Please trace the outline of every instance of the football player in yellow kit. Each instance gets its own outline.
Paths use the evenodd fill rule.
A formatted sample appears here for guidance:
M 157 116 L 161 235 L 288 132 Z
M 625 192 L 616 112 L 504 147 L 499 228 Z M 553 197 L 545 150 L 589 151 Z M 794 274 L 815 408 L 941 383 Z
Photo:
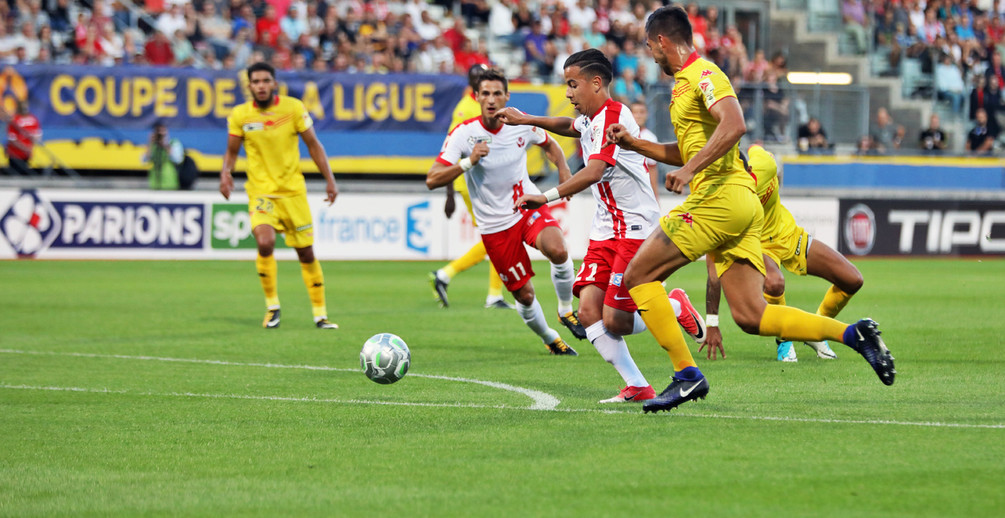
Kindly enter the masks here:
M 228 200 L 234 188 L 232 173 L 242 143 L 246 151 L 248 163 L 246 190 L 248 194 L 252 230 L 258 247 L 257 272 L 265 295 L 267 310 L 263 323 L 264 328 L 277 328 L 280 324 L 280 306 L 277 287 L 277 264 L 273 254 L 277 231 L 284 234 L 286 244 L 296 250 L 312 307 L 316 327 L 320 329 L 338 329 L 337 325 L 328 320 L 322 269 L 313 252 L 313 222 L 306 196 L 306 184 L 300 165 L 299 139 L 303 139 L 313 160 L 326 179 L 326 200 L 330 204 L 335 201 L 338 191 L 324 148 L 316 136 L 312 120 L 303 103 L 292 97 L 277 95 L 274 67 L 260 61 L 248 67 L 247 72 L 252 99 L 235 107 L 228 119 L 228 142 L 220 175 L 220 192 Z
M 893 384 L 895 372 L 893 358 L 880 338 L 876 323 L 866 318 L 852 325 L 787 306 L 768 305 L 763 298 L 765 269 L 759 240 L 764 218 L 752 176 L 744 170 L 737 144 L 746 131 L 742 110 L 728 78 L 715 64 L 700 57 L 694 49 L 691 25 L 686 12 L 678 6 L 664 6 L 653 11 L 646 23 L 646 40 L 656 63 L 675 80 L 669 109 L 678 142 L 666 144 L 654 143 L 635 138 L 622 125 L 611 125 L 605 132 L 610 142 L 679 168 L 666 176 L 666 188 L 680 194 L 685 186 L 691 187 L 688 197 L 661 219 L 661 225 L 645 241 L 625 271 L 624 280 L 645 324 L 670 357 L 674 371 L 671 383 L 660 395 L 642 405 L 645 413 L 673 409 L 685 402 L 706 397 L 710 386 L 692 357 L 674 317 L 674 311 L 661 282 L 682 267 L 710 252 L 735 322 L 747 333 L 806 341 L 830 339 L 843 342 L 864 356 L 884 384 Z
M 777 164 L 773 155 L 762 147 L 756 145 L 750 147 L 746 157 L 741 154 L 745 167 L 756 179 L 757 193 L 764 210 L 764 225 L 761 236 L 761 244 L 767 272 L 764 285 L 764 297 L 769 304 L 785 305 L 785 280 L 779 266 L 797 275 L 810 275 L 822 278 L 832 283 L 817 310 L 817 314 L 833 318 L 843 309 L 850 299 L 864 285 L 860 271 L 842 255 L 824 243 L 814 239 L 807 231 L 798 225 L 794 217 L 779 200 L 779 181 L 777 175 Z M 706 313 L 717 316 L 720 295 L 720 285 L 714 270 L 710 266 L 706 302 Z M 713 360 L 718 352 L 725 358 L 720 329 L 709 325 L 708 336 L 703 348 L 707 346 L 707 357 Z M 791 341 L 777 339 L 777 360 L 788 362 L 798 361 Z M 814 349 L 819 358 L 832 359 L 838 357 L 825 341 L 806 341 L 807 345 Z

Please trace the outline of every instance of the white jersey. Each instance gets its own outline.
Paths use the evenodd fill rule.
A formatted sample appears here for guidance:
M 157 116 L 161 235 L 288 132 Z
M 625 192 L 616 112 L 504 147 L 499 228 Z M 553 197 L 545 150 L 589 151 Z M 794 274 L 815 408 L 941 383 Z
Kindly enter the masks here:
M 635 137 L 639 137 L 639 128 L 629 108 L 622 103 L 609 99 L 593 117 L 580 116 L 575 119 L 574 128 L 581 133 L 580 141 L 585 162 L 597 158 L 608 164 L 599 182 L 591 186 L 597 206 L 590 235 L 591 240 L 625 239 L 645 239 L 659 223 L 660 211 L 642 155 L 613 145 L 604 146 L 606 129 L 613 124 L 620 123 Z
M 517 199 L 524 194 L 537 194 L 541 192 L 528 176 L 526 153 L 530 145 L 545 145 L 549 139 L 547 132 L 539 128 L 531 126 L 513 126 L 505 125 L 495 132 L 484 127 L 481 116 L 461 123 L 448 136 L 439 155 L 436 160 L 445 165 L 453 165 L 462 158 L 470 155 L 476 143 L 485 141 L 489 147 L 489 153 L 480 159 L 478 163 L 464 174 L 478 230 L 484 235 L 506 230 L 520 221 L 523 211 L 513 211 Z

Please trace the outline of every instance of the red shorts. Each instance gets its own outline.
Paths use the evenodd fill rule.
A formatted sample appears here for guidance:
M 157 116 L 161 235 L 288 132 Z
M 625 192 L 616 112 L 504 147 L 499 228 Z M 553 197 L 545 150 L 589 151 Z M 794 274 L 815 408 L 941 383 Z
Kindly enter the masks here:
M 557 220 L 553 218 L 547 205 L 536 210 L 526 212 L 518 223 L 503 231 L 481 236 L 490 260 L 495 268 L 508 291 L 515 292 L 525 285 L 534 274 L 525 245 L 536 248 L 536 238 L 545 227 L 553 227 L 560 228 Z
M 574 284 L 573 293 L 578 297 L 583 287 L 591 285 L 597 286 L 606 292 L 604 304 L 613 308 L 633 313 L 637 308 L 622 280 L 626 267 L 644 241 L 643 239 L 610 239 L 602 241 L 591 241 Z

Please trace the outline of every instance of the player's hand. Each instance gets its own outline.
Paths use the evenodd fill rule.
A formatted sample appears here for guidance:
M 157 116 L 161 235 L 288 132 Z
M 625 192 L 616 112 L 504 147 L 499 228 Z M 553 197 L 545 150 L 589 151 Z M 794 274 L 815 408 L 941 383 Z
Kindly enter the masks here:
M 688 170 L 684 167 L 667 174 L 666 179 L 666 189 L 670 191 L 678 194 L 682 193 L 684 187 L 688 185 L 691 180 L 695 175 L 695 173 Z
M 547 203 L 547 198 L 542 194 L 524 194 L 516 202 L 514 208 L 514 212 L 521 210 L 519 209 L 532 210 L 539 208 Z
M 489 148 L 487 143 L 483 142 L 478 142 L 474 146 L 470 156 L 471 162 L 473 166 L 478 163 L 482 157 L 486 156 L 489 152 Z
M 508 125 L 518 125 L 527 124 L 530 118 L 527 115 L 513 107 L 507 107 L 498 111 L 495 115 L 496 119 Z
M 335 182 L 331 180 L 327 181 L 326 194 L 326 200 L 330 206 L 335 202 L 336 198 L 339 193 L 339 190 Z
M 220 185 L 219 189 L 224 198 L 228 200 L 231 193 L 232 193 L 234 184 L 232 175 L 228 172 L 221 172 L 220 181 Z
M 605 132 L 605 145 L 609 145 L 613 144 L 627 150 L 633 149 L 635 138 L 631 136 L 626 127 L 621 124 L 612 124 Z
M 723 347 L 721 331 L 718 327 L 707 327 L 706 331 L 707 335 L 705 341 L 700 348 L 699 351 L 705 350 L 707 346 L 707 358 L 715 361 L 717 352 L 719 353 L 724 360 L 727 357 Z

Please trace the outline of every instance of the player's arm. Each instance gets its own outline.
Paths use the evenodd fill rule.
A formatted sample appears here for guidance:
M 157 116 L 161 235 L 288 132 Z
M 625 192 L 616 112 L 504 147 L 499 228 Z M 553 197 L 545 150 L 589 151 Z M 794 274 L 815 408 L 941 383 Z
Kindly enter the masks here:
M 679 169 L 667 175 L 666 188 L 679 194 L 696 174 L 723 156 L 735 145 L 746 132 L 746 127 L 741 106 L 735 97 L 729 96 L 719 100 L 709 108 L 709 112 L 718 123 L 706 144 L 685 164 Z
M 507 107 L 498 111 L 495 117 L 499 120 L 508 125 L 529 125 L 536 126 L 556 134 L 568 137 L 579 138 L 581 135 L 579 131 L 574 128 L 575 119 L 567 117 L 557 117 L 535 116 L 529 115 L 511 107 Z
M 707 359 L 716 360 L 716 352 L 720 353 L 722 358 L 726 359 L 726 354 L 723 347 L 721 332 L 718 325 L 718 315 L 721 296 L 721 285 L 715 267 L 714 261 L 711 255 L 706 255 L 706 262 L 708 273 L 706 291 L 706 318 L 707 334 L 705 343 L 701 346 L 700 351 L 707 347 Z M 714 315 L 715 319 L 708 318 Z
M 456 209 L 455 193 L 455 189 L 452 181 L 446 185 L 446 198 L 444 208 L 444 212 L 447 218 L 451 218 Z
M 479 142 L 475 144 L 469 157 L 463 158 L 455 164 L 444 162 L 442 158 L 438 158 L 433 164 L 427 174 L 426 182 L 427 188 L 431 190 L 448 184 L 454 181 L 455 179 L 478 163 L 482 157 L 488 154 L 489 150 L 487 143 L 483 142 Z
M 219 189 L 224 198 L 228 200 L 233 190 L 234 184 L 232 174 L 240 148 L 243 142 L 243 137 L 230 134 L 228 134 L 227 148 L 223 158 L 223 163 L 220 174 L 220 185 Z
M 339 192 L 324 148 L 317 137 L 313 125 L 299 134 L 304 142 L 313 161 L 325 178 L 327 183 L 326 190 L 326 200 L 330 206 L 334 202 Z
M 550 202 L 564 197 L 568 198 L 588 188 L 601 180 L 604 171 L 609 165 L 601 159 L 591 159 L 584 168 L 579 171 L 568 180 L 556 187 L 541 194 L 524 194 L 515 202 L 514 211 L 520 208 L 531 210 L 538 208 Z
M 636 152 L 648 158 L 671 165 L 681 167 L 684 163 L 677 142 L 663 143 L 654 142 L 632 136 L 622 124 L 612 124 L 607 128 L 605 136 L 606 144 L 614 144 L 624 149 Z

